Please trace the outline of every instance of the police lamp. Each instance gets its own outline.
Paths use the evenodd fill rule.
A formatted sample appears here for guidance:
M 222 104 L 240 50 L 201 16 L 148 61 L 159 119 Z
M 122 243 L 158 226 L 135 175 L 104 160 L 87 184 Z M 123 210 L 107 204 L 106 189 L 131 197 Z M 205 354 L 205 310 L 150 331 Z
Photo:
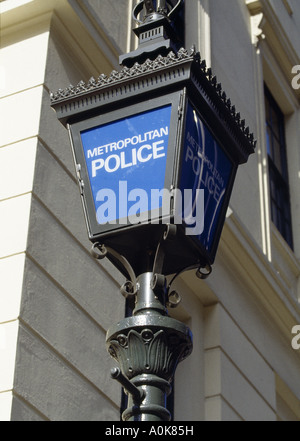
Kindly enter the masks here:
M 112 377 L 120 381 L 130 398 L 128 408 L 123 414 L 123 420 L 169 420 L 171 416 L 165 405 L 177 364 L 189 355 L 192 349 L 192 338 L 188 327 L 167 316 L 166 306 L 177 306 L 180 299 L 166 285 L 166 276 L 173 275 L 172 280 L 183 270 L 196 269 L 197 277 L 204 278 L 209 275 L 215 258 L 238 166 L 246 162 L 255 149 L 255 139 L 210 69 L 194 47 L 189 51 L 180 47 L 180 33 L 176 24 L 184 11 L 184 0 L 141 0 L 132 13 L 139 26 L 134 30 L 140 41 L 137 51 L 120 56 L 120 70 L 67 88 L 51 95 L 51 103 L 59 120 L 69 130 L 80 193 L 93 254 L 97 258 L 108 257 L 128 280 L 122 288 L 131 309 L 126 318 L 108 331 L 106 340 L 109 353 L 119 362 L 121 369 L 112 371 Z
M 153 59 L 148 58 L 141 64 L 137 61 L 130 67 L 124 66 L 119 72 L 114 71 L 108 76 L 102 75 L 85 83 L 59 91 L 52 95 L 52 106 L 56 111 L 58 119 L 67 127 L 70 133 L 76 170 L 89 238 L 92 243 L 105 244 L 124 256 L 137 272 L 143 272 L 141 254 L 154 252 L 168 225 L 173 225 L 176 232 L 166 248 L 166 256 L 162 270 L 165 276 L 193 266 L 200 268 L 210 267 L 214 261 L 237 169 L 240 164 L 245 163 L 255 147 L 254 138 L 215 77 L 197 52 L 180 49 L 176 54 L 171 50 L 166 56 L 158 55 Z

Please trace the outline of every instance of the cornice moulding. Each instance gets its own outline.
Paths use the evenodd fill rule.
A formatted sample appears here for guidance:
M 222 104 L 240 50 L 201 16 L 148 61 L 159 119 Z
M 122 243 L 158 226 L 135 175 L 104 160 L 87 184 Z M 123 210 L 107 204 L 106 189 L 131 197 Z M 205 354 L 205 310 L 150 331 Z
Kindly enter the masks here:
M 299 57 L 289 37 L 283 27 L 277 14 L 269 0 L 248 0 L 246 4 L 251 15 L 255 16 L 262 13 L 262 18 L 259 27 L 266 38 L 277 59 L 282 60 L 281 65 L 287 66 L 287 70 L 290 74 L 290 68 L 295 65 L 299 64 Z
M 92 38 L 102 50 L 104 55 L 114 69 L 118 67 L 118 61 L 121 50 L 116 45 L 107 35 L 100 20 L 98 18 L 96 14 L 88 3 L 83 2 L 80 0 L 69 0 L 69 3 L 83 23 L 90 34 Z
M 245 227 L 235 214 L 232 212 L 225 222 L 220 242 L 218 254 L 219 258 L 219 265 L 225 266 L 228 273 L 228 277 L 238 281 L 238 286 L 243 286 L 243 291 L 242 296 L 249 296 L 254 299 L 259 309 L 263 311 L 284 337 L 287 344 L 290 344 L 291 338 L 291 330 L 294 325 L 300 323 L 300 303 L 292 294 L 290 289 L 285 282 L 281 279 L 273 265 L 262 252 Z M 210 278 L 200 284 L 193 271 L 188 271 L 180 276 L 204 306 L 209 306 L 219 302 L 223 304 L 223 295 L 214 290 L 214 283 L 210 281 Z M 300 273 L 300 265 L 294 258 L 292 264 L 293 271 Z M 226 297 L 226 280 L 224 280 L 224 294 Z
M 68 47 L 72 54 L 78 54 L 78 60 L 84 59 L 86 66 L 82 66 L 89 75 L 96 75 L 101 71 L 109 72 L 112 68 L 118 64 L 118 54 L 116 49 L 110 43 L 107 38 L 103 38 L 103 32 L 92 23 L 90 16 L 84 8 L 78 7 L 77 2 L 68 3 L 70 2 L 66 0 L 32 0 L 30 2 L 18 3 L 16 7 L 9 9 L 3 11 L 1 15 L 1 30 L 2 34 L 14 33 L 20 29 L 30 26 L 30 23 L 34 23 L 45 22 L 45 17 L 47 17 L 47 29 L 52 30 L 62 37 L 62 43 L 65 37 Z M 75 3 L 77 7 L 74 8 Z
M 239 275 L 239 278 L 256 298 L 258 303 L 274 321 L 290 341 L 291 330 L 294 325 L 300 322 L 300 306 L 299 301 L 294 297 L 290 288 L 278 274 L 272 263 L 267 258 L 251 237 L 235 214 L 232 214 L 227 220 L 224 227 L 220 243 L 220 251 L 233 271 Z M 300 264 L 293 259 L 292 266 L 292 270 L 297 272 L 299 278 L 300 270 Z

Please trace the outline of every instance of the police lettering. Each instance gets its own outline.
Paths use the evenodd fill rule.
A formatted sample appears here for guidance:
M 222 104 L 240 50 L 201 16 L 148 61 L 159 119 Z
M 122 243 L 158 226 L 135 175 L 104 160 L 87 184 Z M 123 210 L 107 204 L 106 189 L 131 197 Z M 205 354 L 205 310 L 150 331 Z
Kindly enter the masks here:
M 107 173 L 111 173 L 116 172 L 119 168 L 123 169 L 137 165 L 139 163 L 143 163 L 147 162 L 152 159 L 156 159 L 161 158 L 165 156 L 164 147 L 164 141 L 163 140 L 155 142 L 151 144 L 145 144 L 138 148 L 139 149 L 134 148 L 130 150 L 123 151 L 119 154 L 115 154 L 109 155 L 106 159 L 100 158 L 92 161 L 91 165 L 92 171 L 92 178 L 96 177 L 99 170 L 104 169 Z
M 195 154 L 190 146 L 188 146 L 185 157 L 185 162 L 190 161 L 192 169 L 195 175 L 199 176 L 200 180 L 199 184 L 201 183 L 205 187 L 206 187 L 210 195 L 212 195 L 216 202 L 219 202 L 221 197 L 223 197 L 224 192 L 221 187 L 222 183 L 224 183 L 223 179 L 220 176 L 216 169 L 212 169 L 208 163 L 204 170 L 203 163 L 203 159 L 199 157 L 197 153 Z
M 157 138 L 161 138 L 164 136 L 168 136 L 168 126 L 159 129 L 154 130 L 137 135 L 135 135 L 131 138 L 122 139 L 91 149 L 87 150 L 87 159 L 92 158 L 106 154 L 118 151 L 119 150 L 125 149 L 129 146 L 135 146 L 139 144 L 145 143 L 149 141 L 152 141 Z

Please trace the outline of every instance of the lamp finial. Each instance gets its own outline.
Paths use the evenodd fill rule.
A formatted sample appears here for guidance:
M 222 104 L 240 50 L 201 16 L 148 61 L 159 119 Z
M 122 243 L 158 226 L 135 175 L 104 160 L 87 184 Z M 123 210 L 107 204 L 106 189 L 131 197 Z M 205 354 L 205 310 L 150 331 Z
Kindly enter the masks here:
M 141 0 L 134 8 L 132 14 L 134 21 L 139 25 L 132 30 L 139 38 L 139 45 L 137 50 L 129 54 L 125 54 L 120 57 L 120 64 L 130 67 L 137 61 L 142 63 L 148 57 L 157 56 L 158 52 L 165 56 L 171 50 L 177 53 L 180 39 L 177 34 L 175 27 L 172 23 L 179 12 L 184 3 L 184 0 Z

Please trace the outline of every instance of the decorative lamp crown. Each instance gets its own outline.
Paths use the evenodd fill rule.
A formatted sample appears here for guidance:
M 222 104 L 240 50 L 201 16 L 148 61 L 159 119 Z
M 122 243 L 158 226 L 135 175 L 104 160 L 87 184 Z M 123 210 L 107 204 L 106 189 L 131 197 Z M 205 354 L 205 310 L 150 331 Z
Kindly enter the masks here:
M 182 42 L 174 25 L 174 21 L 180 12 L 185 0 L 143 0 L 134 7 L 132 15 L 134 20 L 139 26 L 133 29 L 139 39 L 139 43 L 138 47 L 135 51 L 121 55 L 119 61 L 121 65 L 131 67 L 136 62 L 143 63 L 147 58 L 154 59 L 160 54 L 164 56 L 172 50 L 175 54 L 182 45 Z

